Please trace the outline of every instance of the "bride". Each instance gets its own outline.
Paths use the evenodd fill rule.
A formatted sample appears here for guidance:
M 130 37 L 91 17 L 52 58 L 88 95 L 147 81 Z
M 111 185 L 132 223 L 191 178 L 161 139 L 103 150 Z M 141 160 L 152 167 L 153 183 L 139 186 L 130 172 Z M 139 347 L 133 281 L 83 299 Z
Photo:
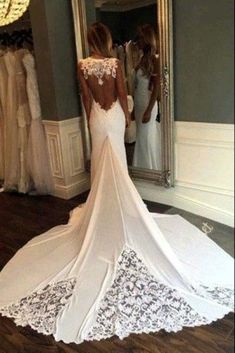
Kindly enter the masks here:
M 128 175 L 124 143 L 125 128 L 129 123 L 127 100 L 120 62 L 110 56 L 112 42 L 109 30 L 100 23 L 96 23 L 89 30 L 88 38 L 92 55 L 86 59 L 80 61 L 78 69 L 83 98 L 92 138 L 92 187 L 85 206 L 74 209 L 67 224 L 58 226 L 34 238 L 22 248 L 17 253 L 0 273 L 0 313 L 13 319 L 17 325 L 25 326 L 30 325 L 33 329 L 46 335 L 52 334 L 57 341 L 81 343 L 85 340 L 100 340 L 117 335 L 122 339 L 132 333 L 155 332 L 164 329 L 168 332 L 177 332 L 183 328 L 208 324 L 233 310 L 233 260 L 203 233 L 179 216 L 167 216 L 149 213 Z

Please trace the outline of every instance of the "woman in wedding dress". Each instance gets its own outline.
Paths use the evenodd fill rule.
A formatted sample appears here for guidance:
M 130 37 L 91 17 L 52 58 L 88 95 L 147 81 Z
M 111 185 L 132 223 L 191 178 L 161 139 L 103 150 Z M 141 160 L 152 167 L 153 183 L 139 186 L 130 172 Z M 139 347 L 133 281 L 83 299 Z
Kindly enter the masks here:
M 23 326 L 29 325 L 34 329 L 46 335 L 52 334 L 57 341 L 81 343 L 86 340 L 99 340 L 118 335 L 121 339 L 132 333 L 155 332 L 164 329 L 169 332 L 180 331 L 184 326 L 189 327 L 208 324 L 233 310 L 233 260 L 204 234 L 179 216 L 165 216 L 149 213 L 133 184 L 128 174 L 124 144 L 125 127 L 129 124 L 129 118 L 125 88 L 120 62 L 109 55 L 112 43 L 110 33 L 104 25 L 99 23 L 93 25 L 89 31 L 88 37 L 92 55 L 88 58 L 80 61 L 78 70 L 84 104 L 92 137 L 92 187 L 85 206 L 74 209 L 67 224 L 55 227 L 33 239 L 20 250 L 5 267 L 0 274 L 0 313 L 13 319 L 17 324 Z
M 156 34 L 152 26 L 147 24 L 139 27 L 138 30 L 138 44 L 143 53 L 142 57 L 135 71 L 135 89 L 134 93 L 135 113 L 135 117 L 137 129 L 137 133 L 133 161 L 133 166 L 140 168 L 157 170 L 161 170 L 161 131 L 160 122 L 157 121 L 158 109 L 158 101 L 160 90 L 159 58 L 156 54 L 157 48 Z

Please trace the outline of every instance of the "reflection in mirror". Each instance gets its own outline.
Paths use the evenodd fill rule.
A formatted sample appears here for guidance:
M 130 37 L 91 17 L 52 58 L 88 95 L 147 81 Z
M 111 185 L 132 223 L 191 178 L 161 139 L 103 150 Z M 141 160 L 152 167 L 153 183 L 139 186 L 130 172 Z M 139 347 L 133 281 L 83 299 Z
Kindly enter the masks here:
M 159 49 L 157 1 L 141 0 L 122 0 L 118 1 L 110 0 L 106 1 L 102 0 L 96 0 L 96 13 L 97 21 L 101 21 L 109 27 L 112 33 L 113 39 L 113 56 L 117 57 L 122 63 L 122 68 L 131 107 L 134 102 L 134 108 L 132 112 L 132 121 L 130 126 L 126 131 L 125 138 L 127 157 L 129 166 L 140 169 L 157 170 L 162 170 L 161 151 L 161 120 L 159 107 L 160 97 L 160 62 Z
M 129 96 L 129 103 L 132 107 L 135 99 L 135 108 L 132 113 L 132 125 L 127 129 L 125 139 L 130 176 L 134 179 L 148 181 L 168 188 L 174 185 L 174 145 L 173 140 L 174 118 L 173 51 L 173 22 L 172 0 L 88 0 L 72 0 L 75 32 L 77 47 L 77 55 L 78 59 L 89 56 L 87 37 L 87 28 L 92 22 L 100 21 L 104 23 L 111 29 L 114 40 L 113 55 L 121 60 L 123 72 Z M 144 37 L 144 42 L 149 40 L 146 50 L 153 50 L 154 62 L 151 80 L 146 76 L 145 86 L 149 89 L 141 90 L 142 82 L 144 85 L 144 75 L 140 75 L 141 69 L 140 61 L 143 56 L 143 43 L 140 39 L 139 28 L 147 23 L 157 33 L 154 41 L 151 35 Z M 141 120 L 140 108 L 136 107 L 142 103 L 142 109 L 144 110 L 143 102 L 151 101 L 151 114 L 147 114 L 149 121 L 144 124 Z M 85 139 L 85 154 L 86 164 L 88 167 L 91 146 L 87 126 L 84 121 Z M 142 101 L 136 98 L 141 92 L 145 94 L 145 99 L 141 95 Z M 142 154 L 145 158 L 139 158 Z M 139 153 L 142 147 L 143 152 Z M 140 117 L 138 122 L 138 112 Z M 138 135 L 143 137 L 138 139 Z

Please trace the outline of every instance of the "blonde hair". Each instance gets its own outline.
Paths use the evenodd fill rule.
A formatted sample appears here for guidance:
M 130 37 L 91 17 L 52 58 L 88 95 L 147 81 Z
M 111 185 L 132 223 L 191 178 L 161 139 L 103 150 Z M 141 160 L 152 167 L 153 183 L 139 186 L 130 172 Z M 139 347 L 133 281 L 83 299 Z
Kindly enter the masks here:
M 92 52 L 100 54 L 105 57 L 110 57 L 112 56 L 111 52 L 112 46 L 112 37 L 109 29 L 107 26 L 100 22 L 96 22 L 89 28 L 87 37 L 90 48 Z
M 142 69 L 145 76 L 149 77 L 153 75 L 154 71 L 154 58 L 156 55 L 158 51 L 158 39 L 157 34 L 153 27 L 149 24 L 145 24 L 145 25 L 140 26 L 137 28 L 138 36 L 138 41 L 139 45 L 143 52 L 143 56 L 138 66 L 138 67 Z

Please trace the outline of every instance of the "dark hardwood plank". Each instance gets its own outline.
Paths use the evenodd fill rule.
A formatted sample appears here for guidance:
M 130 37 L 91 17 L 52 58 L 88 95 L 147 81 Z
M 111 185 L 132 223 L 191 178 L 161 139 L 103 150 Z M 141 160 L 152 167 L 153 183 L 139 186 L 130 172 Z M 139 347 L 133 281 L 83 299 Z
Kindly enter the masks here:
M 106 341 L 84 343 L 80 345 L 73 344 L 67 345 L 62 342 L 57 342 L 50 336 L 44 336 L 35 332 L 30 328 L 17 327 L 11 320 L 0 316 L 0 353 L 234 353 L 234 316 L 230 314 L 222 320 L 216 322 L 209 326 L 205 326 L 191 329 L 185 329 L 178 333 L 174 334 L 169 334 L 162 331 L 158 333 L 147 335 L 133 335 L 122 341 L 115 337 Z M 68 220 L 70 210 L 86 200 L 87 194 L 82 195 L 71 200 L 67 201 L 48 196 L 40 197 L 21 196 L 23 195 L 0 193 L 0 269 L 6 264 L 19 248 L 36 235 L 40 234 L 59 224 L 65 224 Z M 147 202 L 146 203 L 151 211 L 163 213 L 167 211 L 170 207 Z

